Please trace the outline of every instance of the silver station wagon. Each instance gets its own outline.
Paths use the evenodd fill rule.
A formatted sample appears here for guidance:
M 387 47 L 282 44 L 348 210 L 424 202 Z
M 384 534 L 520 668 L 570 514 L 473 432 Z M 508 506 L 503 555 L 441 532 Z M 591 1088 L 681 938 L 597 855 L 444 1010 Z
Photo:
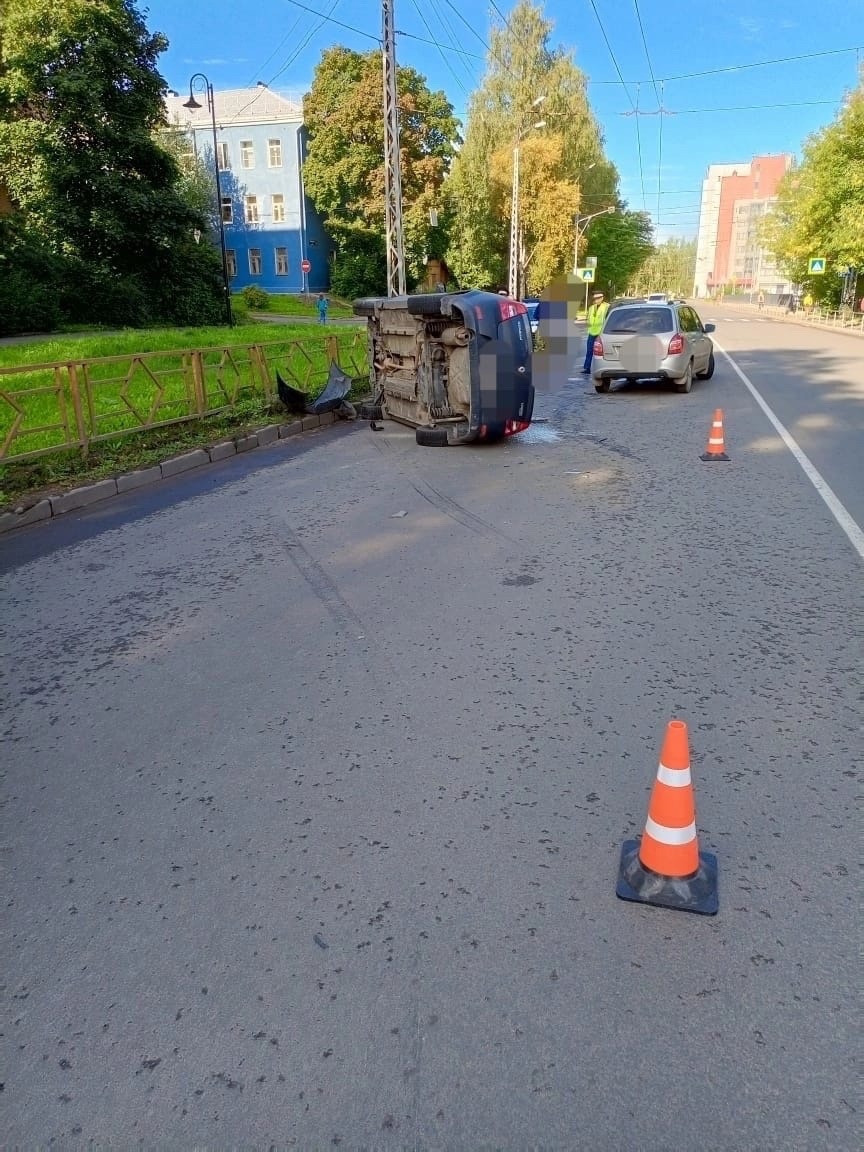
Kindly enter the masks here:
M 711 379 L 715 365 L 713 343 L 708 334 L 714 330 L 714 324 L 703 324 L 695 309 L 686 303 L 668 301 L 663 303 L 640 301 L 631 305 L 621 304 L 610 310 L 602 331 L 594 346 L 591 373 L 597 392 L 608 392 L 613 380 L 672 380 L 680 393 L 689 393 L 694 379 Z

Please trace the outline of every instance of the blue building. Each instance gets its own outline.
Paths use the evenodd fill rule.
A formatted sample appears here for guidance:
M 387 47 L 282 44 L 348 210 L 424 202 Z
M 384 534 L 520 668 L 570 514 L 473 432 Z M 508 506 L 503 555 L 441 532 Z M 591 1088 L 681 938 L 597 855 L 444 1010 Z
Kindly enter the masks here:
M 253 88 L 214 92 L 218 160 L 220 172 L 222 218 L 224 223 L 229 277 L 234 291 L 252 283 L 269 292 L 280 294 L 324 291 L 329 287 L 330 243 L 303 186 L 304 134 L 301 104 L 282 97 L 261 84 Z M 205 94 L 195 94 L 202 107 L 193 110 L 183 107 L 189 94 L 169 95 L 165 101 L 168 123 L 185 131 L 193 152 L 212 168 L 213 138 L 212 120 Z M 301 269 L 305 259 L 312 265 L 307 275 Z

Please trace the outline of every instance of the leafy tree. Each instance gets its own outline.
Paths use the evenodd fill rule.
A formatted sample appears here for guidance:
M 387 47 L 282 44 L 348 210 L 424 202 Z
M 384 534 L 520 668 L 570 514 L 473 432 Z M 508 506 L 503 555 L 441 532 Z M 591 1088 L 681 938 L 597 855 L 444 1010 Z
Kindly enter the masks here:
M 765 222 L 763 237 L 784 272 L 797 284 L 805 283 L 814 299 L 837 302 L 841 288 L 840 276 L 849 268 L 864 268 L 864 74 L 857 87 L 848 97 L 834 122 L 809 138 L 804 144 L 802 163 L 785 176 L 779 189 L 777 203 Z M 808 259 L 822 255 L 827 259 L 828 275 L 808 278 Z
M 0 29 L 0 177 L 26 232 L 40 237 L 52 252 L 73 262 L 77 281 L 68 297 L 74 306 L 71 319 L 95 319 L 116 323 L 143 323 L 157 318 L 205 322 L 218 319 L 221 305 L 219 258 L 208 245 L 196 245 L 193 231 L 206 228 L 206 220 L 182 197 L 176 160 L 153 137 L 164 124 L 165 83 L 155 65 L 168 43 L 161 34 L 149 32 L 133 0 L 5 0 Z
M 337 253 L 333 274 L 333 289 L 342 295 L 382 292 L 386 284 L 384 127 L 383 123 L 381 59 L 379 52 L 360 53 L 338 46 L 325 51 L 317 67 L 311 89 L 304 99 L 304 120 L 310 140 L 304 168 L 304 184 L 336 245 Z M 400 126 L 401 167 L 406 265 L 411 281 L 422 277 L 425 255 L 442 255 L 446 244 L 447 213 L 440 191 L 454 152 L 458 125 L 444 92 L 430 92 L 424 78 L 412 68 L 399 67 L 397 73 Z M 437 210 L 440 224 L 434 229 L 428 220 L 431 209 Z
M 448 261 L 462 283 L 492 288 L 508 281 L 510 194 L 502 189 L 510 180 L 513 150 L 519 140 L 524 154 L 543 162 L 543 182 L 533 181 L 530 165 L 520 164 L 520 214 L 525 225 L 524 247 L 527 255 L 536 248 L 528 273 L 529 283 L 535 286 L 572 266 L 575 213 L 616 202 L 618 181 L 616 169 L 604 156 L 602 135 L 587 98 L 585 77 L 566 51 L 549 47 L 553 26 L 532 0 L 519 0 L 505 25 L 492 28 L 486 76 L 480 88 L 471 95 L 464 145 L 454 163 L 447 193 L 457 222 L 452 231 Z M 535 210 L 533 200 L 538 194 L 545 198 L 554 215 Z M 569 253 L 563 234 L 569 225 Z M 546 147 L 536 147 L 536 141 L 550 141 Z
M 649 255 L 653 247 L 653 231 L 650 217 L 644 212 L 628 211 L 622 201 L 617 201 L 618 211 L 614 214 L 600 216 L 591 223 L 586 236 L 585 255 L 596 256 L 598 261 L 596 283 L 610 297 L 623 291 L 634 273 Z
M 643 294 L 654 291 L 660 291 L 683 297 L 689 296 L 692 292 L 695 273 L 696 253 L 696 240 L 669 239 L 652 251 L 629 280 L 628 286 L 637 294 Z
M 579 200 L 579 185 L 560 176 L 564 143 L 561 134 L 525 139 L 521 145 L 520 168 L 520 216 L 522 224 L 522 257 L 520 262 L 525 274 L 526 286 L 530 294 L 539 293 L 572 257 L 573 233 L 572 205 Z M 510 149 L 499 149 L 491 158 L 489 189 L 490 206 L 497 217 L 509 218 L 512 208 L 512 155 Z

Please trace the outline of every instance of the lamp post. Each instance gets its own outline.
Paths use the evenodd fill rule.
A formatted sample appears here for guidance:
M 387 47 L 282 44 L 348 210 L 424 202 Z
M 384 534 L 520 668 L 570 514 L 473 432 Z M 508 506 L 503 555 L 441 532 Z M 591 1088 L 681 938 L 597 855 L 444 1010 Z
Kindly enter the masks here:
M 508 284 L 509 295 L 514 298 L 518 298 L 519 290 L 519 254 L 521 239 L 521 224 L 519 216 L 519 186 L 520 174 L 519 165 L 521 140 L 531 131 L 545 127 L 545 120 L 541 120 L 519 132 L 513 150 L 513 169 L 511 195 L 511 221 Z M 537 107 L 546 99 L 544 94 L 532 102 L 531 108 Z
M 206 76 L 199 72 L 190 78 L 189 100 L 182 106 L 193 111 L 203 107 L 195 98 L 193 88 L 195 81 L 200 79 L 203 83 L 211 116 L 213 143 L 213 152 L 216 188 L 216 210 L 219 226 L 223 283 L 225 298 L 226 319 L 229 326 L 233 326 L 233 316 L 231 302 L 222 207 L 220 172 L 218 157 L 217 136 L 213 87 Z
M 576 276 L 578 272 L 578 249 L 580 240 L 584 236 L 588 226 L 593 219 L 603 215 L 615 213 L 617 209 L 615 205 L 611 205 L 606 208 L 592 214 L 583 217 L 578 214 L 575 218 L 574 266 L 573 275 Z M 585 309 L 587 315 L 588 301 L 588 282 L 586 279 L 585 286 Z

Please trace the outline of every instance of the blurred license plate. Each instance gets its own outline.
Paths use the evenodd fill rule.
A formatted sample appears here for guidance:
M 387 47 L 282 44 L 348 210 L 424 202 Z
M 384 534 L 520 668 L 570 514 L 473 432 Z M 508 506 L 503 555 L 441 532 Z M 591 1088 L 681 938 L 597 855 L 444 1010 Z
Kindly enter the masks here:
M 620 352 L 621 344 L 607 344 L 605 352 L 605 359 L 610 360 L 614 360 L 616 361 L 620 359 Z

